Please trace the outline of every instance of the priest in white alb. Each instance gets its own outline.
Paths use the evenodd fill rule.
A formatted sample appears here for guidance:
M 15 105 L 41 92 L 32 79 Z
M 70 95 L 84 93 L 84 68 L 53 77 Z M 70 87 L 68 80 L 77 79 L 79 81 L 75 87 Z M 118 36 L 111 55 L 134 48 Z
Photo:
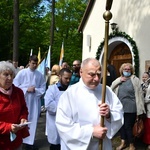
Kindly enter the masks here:
M 46 87 L 46 83 L 44 77 L 40 72 L 36 70 L 38 62 L 38 59 L 36 55 L 34 55 L 30 57 L 29 63 L 29 67 L 18 72 L 18 73 L 14 79 L 13 83 L 17 86 L 23 90 L 25 98 L 29 113 L 28 117 L 28 121 L 32 123 L 29 126 L 29 128 L 30 136 L 24 139 L 23 142 L 27 146 L 24 148 L 28 150 L 32 149 L 36 149 L 34 145 L 34 141 L 36 132 L 38 118 L 41 110 L 41 96 L 45 93 Z
M 101 72 L 101 67 L 99 61 L 94 58 L 87 58 L 82 62 L 80 72 L 81 78 L 79 82 L 73 85 L 64 92 L 60 97 L 57 109 L 56 118 L 56 124 L 61 140 L 61 150 L 99 150 L 99 140 L 102 139 L 103 141 L 103 150 L 112 150 L 112 146 L 111 141 L 112 137 L 116 134 L 123 124 L 123 111 L 121 102 L 119 100 L 109 87 L 106 87 L 106 96 L 105 103 L 101 104 L 102 94 L 102 85 L 100 84 Z M 104 127 L 100 127 L 100 120 L 101 116 L 104 116 Z

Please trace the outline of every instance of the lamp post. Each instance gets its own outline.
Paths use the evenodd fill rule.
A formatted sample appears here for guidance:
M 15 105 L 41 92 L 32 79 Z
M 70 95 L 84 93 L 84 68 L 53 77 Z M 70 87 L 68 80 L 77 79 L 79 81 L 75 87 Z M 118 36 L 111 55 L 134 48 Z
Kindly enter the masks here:
M 103 15 L 103 17 L 105 20 L 105 33 L 104 48 L 104 53 L 103 68 L 103 78 L 102 93 L 102 103 L 105 103 L 106 85 L 106 81 L 107 71 L 107 59 L 108 55 L 107 57 L 108 53 L 108 43 L 109 27 L 109 21 L 112 17 L 112 13 L 110 11 L 112 4 L 113 0 L 107 0 L 106 3 L 106 10 Z M 104 125 L 104 118 L 105 117 L 101 116 L 100 125 L 101 126 L 103 127 Z M 103 140 L 100 140 L 99 150 L 102 150 L 103 148 Z

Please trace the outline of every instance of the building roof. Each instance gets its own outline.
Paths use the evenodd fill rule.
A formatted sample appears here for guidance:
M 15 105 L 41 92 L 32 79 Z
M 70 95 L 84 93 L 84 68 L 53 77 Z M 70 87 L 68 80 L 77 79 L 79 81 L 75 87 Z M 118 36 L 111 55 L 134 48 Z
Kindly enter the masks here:
M 96 0 L 89 0 L 89 1 L 84 14 L 80 24 L 78 28 L 78 32 L 82 32 L 88 18 L 91 11 Z

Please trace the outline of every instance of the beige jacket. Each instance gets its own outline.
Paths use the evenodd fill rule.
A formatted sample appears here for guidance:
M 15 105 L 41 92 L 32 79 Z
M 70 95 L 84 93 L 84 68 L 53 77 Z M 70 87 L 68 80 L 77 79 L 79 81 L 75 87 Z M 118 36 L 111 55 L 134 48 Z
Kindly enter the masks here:
M 145 97 L 145 101 L 144 99 L 146 106 L 147 110 L 146 114 L 149 119 L 150 117 L 150 83 L 147 89 L 147 92 Z
M 135 93 L 136 102 L 137 110 L 137 115 L 141 115 L 141 114 L 145 113 L 144 103 L 143 92 L 142 94 L 141 84 L 139 78 L 138 78 L 134 75 L 131 76 L 131 81 L 133 85 Z M 121 84 L 121 77 L 120 77 L 118 78 L 114 81 L 113 82 L 111 86 L 112 90 L 116 93 L 117 96 L 118 94 L 119 85 Z

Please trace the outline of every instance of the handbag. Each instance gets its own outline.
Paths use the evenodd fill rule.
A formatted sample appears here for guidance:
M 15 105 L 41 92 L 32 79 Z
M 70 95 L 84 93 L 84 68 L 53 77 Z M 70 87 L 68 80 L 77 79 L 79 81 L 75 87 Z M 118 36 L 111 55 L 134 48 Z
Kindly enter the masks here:
M 139 138 L 144 132 L 144 126 L 143 119 L 142 118 L 138 118 L 138 116 L 134 124 L 133 129 L 133 135 L 135 138 Z

